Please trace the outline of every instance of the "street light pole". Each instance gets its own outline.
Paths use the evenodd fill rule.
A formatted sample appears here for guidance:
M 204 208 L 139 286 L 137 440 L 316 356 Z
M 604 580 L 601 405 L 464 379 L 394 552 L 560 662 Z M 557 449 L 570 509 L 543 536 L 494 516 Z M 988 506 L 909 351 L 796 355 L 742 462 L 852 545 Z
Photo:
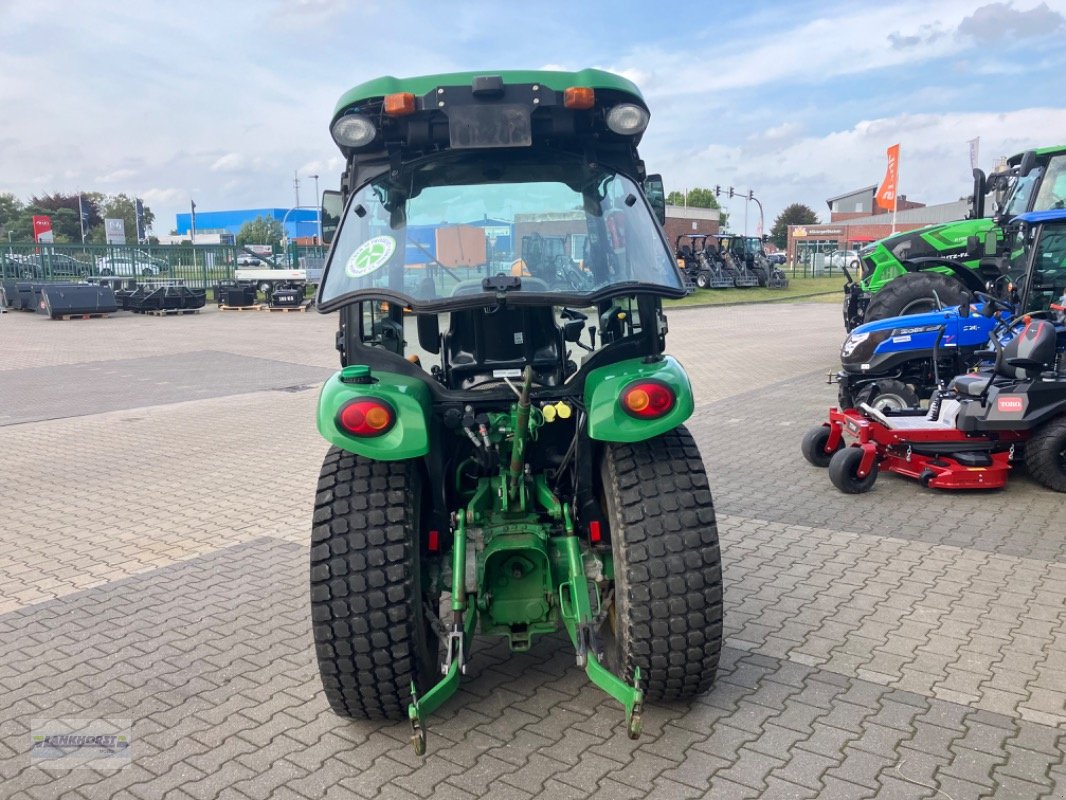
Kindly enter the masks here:
M 316 243 L 321 245 L 322 241 L 322 235 L 321 202 L 319 192 L 319 174 L 310 175 L 314 180 L 315 184 L 316 210 L 317 231 L 316 232 Z

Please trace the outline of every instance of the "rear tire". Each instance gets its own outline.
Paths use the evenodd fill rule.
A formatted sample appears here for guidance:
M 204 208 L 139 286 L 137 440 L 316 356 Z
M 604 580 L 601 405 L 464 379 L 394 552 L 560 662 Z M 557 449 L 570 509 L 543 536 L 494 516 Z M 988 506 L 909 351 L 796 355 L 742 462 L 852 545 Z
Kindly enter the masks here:
M 412 682 L 423 692 L 432 684 L 438 653 L 438 637 L 425 615 L 421 577 L 421 505 L 423 481 L 416 461 L 381 462 L 371 460 L 333 447 L 328 451 L 320 475 L 313 522 L 310 556 L 310 590 L 313 632 L 320 674 L 327 700 L 339 716 L 361 719 L 406 720 Z
M 630 683 L 638 666 L 646 699 L 666 701 L 688 699 L 707 691 L 714 683 L 722 645 L 723 628 L 722 567 L 713 502 L 701 456 L 689 432 L 683 426 L 653 439 L 629 444 L 607 444 L 601 470 L 605 511 L 609 522 L 615 574 L 613 628 L 606 625 L 607 661 Z
M 895 379 L 874 381 L 864 386 L 853 395 L 856 408 L 861 403 L 866 403 L 880 411 L 891 410 L 895 411 L 919 407 L 920 401 L 916 393 L 905 384 Z
M 872 297 L 864 315 L 863 321 L 868 322 L 896 316 L 920 313 L 936 310 L 936 297 L 944 307 L 962 304 L 973 296 L 960 281 L 947 275 L 929 272 L 910 272 L 894 279 Z
M 832 452 L 827 452 L 825 448 L 828 442 L 832 429 L 827 425 L 821 425 L 808 430 L 801 443 L 801 451 L 805 459 L 811 464 L 817 467 L 824 468 L 828 467 L 834 454 L 844 447 L 843 440 L 839 441 L 836 449 Z
M 701 289 L 707 289 L 710 285 L 710 274 L 707 272 L 701 272 L 697 274 L 695 281 L 696 286 Z
M 830 460 L 828 469 L 830 479 L 834 486 L 844 493 L 853 494 L 864 493 L 872 489 L 878 474 L 878 467 L 875 461 L 870 471 L 864 478 L 859 478 L 856 473 L 863 456 L 863 450 L 859 447 L 847 447 L 834 454 Z
M 1045 487 L 1060 492 L 1066 492 L 1066 418 L 1061 416 L 1046 423 L 1035 432 L 1025 445 L 1024 462 L 1030 475 Z

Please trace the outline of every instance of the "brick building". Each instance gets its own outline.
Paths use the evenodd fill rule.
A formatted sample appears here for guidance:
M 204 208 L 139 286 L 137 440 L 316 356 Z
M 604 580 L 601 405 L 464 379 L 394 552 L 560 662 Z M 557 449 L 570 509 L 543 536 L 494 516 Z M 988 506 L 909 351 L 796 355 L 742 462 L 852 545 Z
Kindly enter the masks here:
M 713 235 L 720 232 L 720 213 L 718 209 L 666 205 L 666 221 L 664 227 L 666 237 L 672 248 L 679 235 L 686 234 L 704 234 Z
M 789 226 L 786 254 L 790 263 L 810 266 L 817 269 L 824 263 L 824 255 L 835 250 L 857 250 L 870 243 L 891 235 L 893 231 L 893 214 L 879 209 L 874 214 L 843 210 L 847 205 L 835 206 L 833 201 L 855 197 L 856 192 L 829 200 L 831 222 L 824 224 Z M 901 196 L 901 207 L 895 215 L 895 232 L 900 232 L 965 218 L 970 209 L 969 201 L 964 199 L 948 203 L 928 206 L 912 201 L 907 201 Z M 909 206 L 905 209 L 901 208 L 904 201 Z

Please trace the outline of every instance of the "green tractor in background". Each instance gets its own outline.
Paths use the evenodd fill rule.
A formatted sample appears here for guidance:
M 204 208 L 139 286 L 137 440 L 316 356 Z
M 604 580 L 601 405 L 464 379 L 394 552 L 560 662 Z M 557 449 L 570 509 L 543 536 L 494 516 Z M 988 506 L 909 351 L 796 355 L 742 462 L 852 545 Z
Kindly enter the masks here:
M 565 629 L 579 667 L 625 709 L 628 735 L 638 737 L 645 701 L 690 699 L 713 685 L 722 644 L 722 569 L 713 502 L 700 452 L 683 424 L 693 411 L 692 387 L 681 365 L 664 352 L 667 327 L 661 300 L 686 294 L 661 227 L 665 208 L 659 176 L 648 176 L 636 149 L 650 116 L 634 84 L 604 71 L 447 74 L 405 79 L 386 77 L 356 86 L 340 99 L 330 129 L 346 161 L 340 190 L 323 196 L 323 235 L 331 244 L 316 302 L 320 312 L 338 312 L 342 369 L 325 383 L 319 399 L 318 430 L 331 445 L 321 471 L 312 527 L 310 590 L 315 647 L 325 694 L 335 713 L 357 719 L 410 719 L 416 752 L 426 751 L 425 718 L 456 692 L 477 632 L 502 638 L 512 651 L 527 651 L 537 638 Z
M 987 176 L 980 170 L 974 170 L 973 207 L 969 218 L 892 235 L 861 250 L 861 275 L 853 275 L 845 269 L 844 323 L 848 331 L 862 323 L 901 315 L 921 313 L 966 302 L 1000 277 L 993 253 L 987 252 L 985 244 L 988 232 L 996 231 L 1002 244 L 1002 227 L 1020 213 L 1063 208 L 1066 201 L 1066 145 L 1023 152 L 1008 159 L 1006 169 Z M 985 196 L 991 193 L 995 207 L 992 217 L 984 217 Z

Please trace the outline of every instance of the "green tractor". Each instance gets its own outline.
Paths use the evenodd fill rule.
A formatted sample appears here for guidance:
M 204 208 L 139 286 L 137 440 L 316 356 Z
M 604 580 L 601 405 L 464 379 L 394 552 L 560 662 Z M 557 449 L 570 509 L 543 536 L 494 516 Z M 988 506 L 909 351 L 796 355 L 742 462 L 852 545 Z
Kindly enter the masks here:
M 987 176 L 980 170 L 974 170 L 973 207 L 969 218 L 896 234 L 874 243 L 861 251 L 861 274 L 856 276 L 845 270 L 844 323 L 848 331 L 862 323 L 901 315 L 923 313 L 944 306 L 958 305 L 972 299 L 974 291 L 987 291 L 989 281 L 995 281 L 999 275 L 985 248 L 986 235 L 992 230 L 1003 243 L 1002 228 L 1017 215 L 1026 212 L 1063 208 L 1066 201 L 1066 145 L 1023 152 L 1008 159 L 1006 169 Z M 993 193 L 995 208 L 992 217 L 984 217 L 985 196 Z
M 683 424 L 694 410 L 691 384 L 681 365 L 664 352 L 667 327 L 661 299 L 684 297 L 685 287 L 660 226 L 665 209 L 659 176 L 648 176 L 636 149 L 650 116 L 639 90 L 626 79 L 599 70 L 444 74 L 407 79 L 381 78 L 357 86 L 340 98 L 330 128 L 346 162 L 340 190 L 323 196 L 323 230 L 331 245 L 316 302 L 320 312 L 339 312 L 340 370 L 323 385 L 317 429 L 331 445 L 320 474 L 312 530 L 310 589 L 314 638 L 325 695 L 336 714 L 357 719 L 409 719 L 416 752 L 426 752 L 426 717 L 455 693 L 470 660 L 474 633 L 503 638 L 512 651 L 527 651 L 537 638 L 565 629 L 578 666 L 625 709 L 628 735 L 639 736 L 644 702 L 689 699 L 713 685 L 722 644 L 722 569 L 712 496 L 699 450 Z

